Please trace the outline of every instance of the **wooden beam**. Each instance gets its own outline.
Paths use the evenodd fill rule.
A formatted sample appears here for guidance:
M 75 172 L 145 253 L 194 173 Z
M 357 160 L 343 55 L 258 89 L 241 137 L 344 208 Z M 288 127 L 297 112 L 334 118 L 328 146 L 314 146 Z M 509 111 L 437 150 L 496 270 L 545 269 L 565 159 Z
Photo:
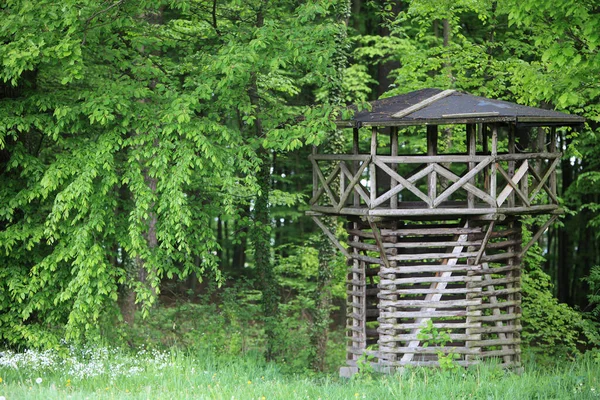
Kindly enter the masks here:
M 497 167 L 496 160 L 498 145 L 498 127 L 496 123 L 492 127 L 492 142 L 491 155 L 494 159 L 491 165 L 490 178 L 490 190 L 489 192 L 491 197 L 495 199 L 496 198 L 497 184 Z
M 398 127 L 391 127 L 390 134 L 390 156 L 395 157 L 393 156 L 398 156 Z M 390 208 L 394 209 L 398 207 L 398 198 L 395 194 L 390 200 Z M 390 177 L 390 188 L 392 189 L 398 185 L 398 182 L 392 177 Z M 397 164 L 391 164 L 391 169 L 397 172 Z
M 374 224 L 373 218 L 368 218 L 369 227 L 370 226 L 374 236 L 376 242 L 379 249 L 380 257 L 385 267 L 390 268 L 390 263 L 387 257 L 384 246 L 383 245 L 383 241 L 379 230 L 375 223 Z
M 353 155 L 358 155 L 359 153 L 359 129 L 357 128 L 353 128 L 353 142 L 352 149 Z M 358 193 L 354 192 L 353 195 L 353 204 L 355 207 L 360 205 L 360 198 L 358 197 Z M 352 175 L 356 175 L 358 168 L 358 161 L 353 161 Z
M 469 157 L 472 157 L 476 155 L 476 126 L 473 124 L 469 124 L 466 126 L 467 142 L 467 152 Z M 474 208 L 475 204 L 475 198 L 473 192 L 467 192 L 467 203 L 469 208 Z M 474 161 L 469 161 L 468 166 L 468 171 L 472 170 L 475 166 Z M 475 177 L 468 182 L 475 187 Z
M 534 171 L 533 167 L 531 170 L 533 176 L 540 182 L 531 193 L 530 196 L 529 201 L 532 202 L 537 194 L 542 188 L 546 188 L 547 192 L 553 199 L 557 203 L 559 202 L 550 190 L 545 184 L 548 179 L 554 171 L 560 161 L 559 157 L 552 162 L 548 169 L 542 178 L 540 179 L 538 174 Z
M 381 204 L 404 189 L 406 187 L 399 183 L 396 187 L 392 188 L 388 191 L 377 198 L 377 200 L 373 203 L 371 208 L 374 208 Z M 408 178 L 406 180 L 412 184 L 418 180 L 429 174 L 434 169 L 432 164 L 424 169 L 420 171 Z
M 370 182 L 370 197 L 371 205 L 376 200 L 377 194 L 377 184 L 376 167 L 374 161 L 377 155 L 377 127 L 372 127 L 371 144 L 370 149 L 371 163 L 369 164 Z
M 558 217 L 557 215 L 553 215 L 536 233 L 532 238 L 522 250 L 519 255 L 519 257 L 523 257 L 525 254 L 533 244 L 537 242 L 541 236 L 552 223 L 554 223 Z
M 493 157 L 487 157 L 487 158 L 466 174 L 448 188 L 433 201 L 433 206 L 436 207 L 444 201 L 452 194 L 457 190 L 464 186 L 468 183 L 468 181 L 485 168 L 493 161 Z M 491 195 L 492 199 L 496 196 Z
M 475 259 L 474 263 L 475 265 L 479 265 L 482 257 L 485 252 L 486 247 L 489 240 L 493 231 L 495 225 L 495 221 L 491 221 L 486 232 L 486 233 L 480 246 L 480 249 Z
M 393 118 L 402 118 L 414 112 L 426 107 L 431 104 L 452 94 L 456 91 L 454 90 L 445 90 L 418 103 L 412 106 L 406 108 L 392 115 Z
M 323 175 L 316 161 L 311 159 L 311 163 L 313 164 L 313 168 L 322 184 L 317 193 L 309 202 L 311 204 L 317 203 L 316 202 L 323 192 L 323 190 L 326 192 L 334 206 L 337 207 L 337 202 L 334 195 L 329 186 L 329 185 L 337 175 L 340 170 L 339 163 L 326 179 Z
M 498 206 L 501 206 L 504 202 L 514 190 L 522 200 L 526 206 L 531 206 L 528 197 L 519 189 L 518 184 L 521 179 L 525 176 L 528 170 L 528 163 L 526 159 L 519 168 L 512 178 L 500 167 L 498 169 L 505 179 L 507 180 L 508 184 L 503 190 L 498 197 L 497 202 Z M 512 205 L 514 208 L 514 200 Z M 511 206 L 509 202 L 509 207 Z
M 395 172 L 384 163 L 375 158 L 374 163 L 382 169 L 382 170 L 395 179 L 407 189 L 413 193 L 428 204 L 431 204 L 431 199 L 423 193 L 414 185 L 409 181 Z M 372 201 L 373 204 L 376 201 Z
M 367 167 L 368 163 L 364 162 L 362 166 L 359 169 L 355 176 L 353 176 L 344 192 L 342 193 L 337 207 L 336 208 L 338 213 L 343 207 L 345 203 L 351 192 L 353 192 L 356 186 L 360 180 L 362 173 Z M 345 168 L 347 171 L 347 168 L 342 160 L 340 163 L 340 169 Z M 344 179 L 345 174 L 343 172 L 341 175 L 341 179 Z
M 359 179 L 353 187 L 355 199 L 354 200 L 354 207 L 360 207 L 360 201 L 357 205 L 357 200 L 356 196 L 359 195 L 362 197 L 368 207 L 370 207 L 370 200 L 369 196 L 361 184 Z M 361 165 L 361 172 L 352 174 L 348 169 L 345 163 L 341 163 L 340 168 L 343 174 L 344 174 L 351 180 L 356 176 L 362 176 L 362 173 L 364 170 Z M 365 168 L 369 164 L 366 162 L 364 162 L 363 165 Z
M 474 112 L 472 113 L 464 113 L 446 114 L 442 114 L 442 118 L 464 118 L 479 117 L 498 116 L 500 112 Z
M 438 125 L 428 125 L 427 128 L 427 152 L 428 156 L 436 156 L 438 149 Z M 430 200 L 429 205 L 432 209 L 433 205 L 433 200 L 437 195 L 437 174 L 433 169 L 428 178 L 428 196 Z M 428 166 L 432 166 L 431 162 Z
M 314 216 L 312 218 L 314 222 L 318 225 L 330 240 L 340 251 L 347 259 L 351 259 L 351 256 L 348 252 L 341 244 L 337 239 L 335 235 L 326 227 L 320 219 Z

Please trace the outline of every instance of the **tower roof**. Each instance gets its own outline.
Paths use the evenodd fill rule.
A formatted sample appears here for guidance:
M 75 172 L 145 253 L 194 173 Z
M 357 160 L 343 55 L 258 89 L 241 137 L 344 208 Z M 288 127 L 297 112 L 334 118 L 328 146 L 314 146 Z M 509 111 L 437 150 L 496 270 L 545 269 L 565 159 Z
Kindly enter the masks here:
M 370 102 L 371 109 L 358 111 L 355 106 L 351 107 L 355 110 L 353 118 L 349 120 L 338 121 L 338 125 L 358 127 L 363 126 L 402 126 L 505 122 L 511 122 L 519 125 L 542 126 L 580 126 L 585 121 L 583 117 L 545 109 L 526 106 L 505 101 L 485 98 L 453 90 L 442 90 L 434 88 L 423 89 L 400 95 Z

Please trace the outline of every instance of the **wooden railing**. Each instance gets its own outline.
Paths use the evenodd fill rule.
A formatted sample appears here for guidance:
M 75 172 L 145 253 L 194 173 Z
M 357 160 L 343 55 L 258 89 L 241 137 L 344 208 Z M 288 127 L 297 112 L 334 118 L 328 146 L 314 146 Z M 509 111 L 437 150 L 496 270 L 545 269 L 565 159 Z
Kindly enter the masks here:
M 352 155 L 326 155 L 314 154 L 310 156 L 313 167 L 313 195 L 310 202 L 313 211 L 344 214 L 365 215 L 419 214 L 426 210 L 430 214 L 451 214 L 457 212 L 466 212 L 472 214 L 492 212 L 499 209 L 503 211 L 524 213 L 548 210 L 558 208 L 558 199 L 556 195 L 556 167 L 560 161 L 561 153 L 518 153 L 514 154 L 478 155 L 391 156 L 358 154 Z M 407 170 L 410 165 L 411 173 L 400 173 L 398 169 Z

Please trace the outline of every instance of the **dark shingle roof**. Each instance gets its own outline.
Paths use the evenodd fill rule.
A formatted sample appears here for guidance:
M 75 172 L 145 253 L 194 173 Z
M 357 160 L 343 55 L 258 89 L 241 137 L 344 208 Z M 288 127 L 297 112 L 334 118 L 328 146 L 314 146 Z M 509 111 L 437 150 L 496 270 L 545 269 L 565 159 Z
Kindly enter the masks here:
M 439 89 L 422 89 L 405 94 L 370 102 L 371 110 L 356 111 L 351 120 L 337 122 L 342 126 L 398 126 L 496 122 L 511 122 L 519 124 L 552 126 L 575 126 L 580 125 L 586 120 L 581 117 L 551 110 L 525 106 L 500 100 L 495 100 L 456 91 L 443 91 Z M 415 110 L 404 115 L 399 115 L 403 110 L 410 111 L 409 106 Z

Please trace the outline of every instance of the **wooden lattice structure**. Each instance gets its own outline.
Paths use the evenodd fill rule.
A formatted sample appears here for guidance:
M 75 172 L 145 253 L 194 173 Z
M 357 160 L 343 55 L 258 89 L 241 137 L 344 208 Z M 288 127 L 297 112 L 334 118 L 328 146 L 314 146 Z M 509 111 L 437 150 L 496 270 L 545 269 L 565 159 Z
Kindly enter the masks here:
M 457 363 L 465 366 L 496 356 L 504 367 L 518 367 L 520 363 L 520 281 L 522 256 L 561 213 L 556 193 L 556 169 L 561 157 L 556 141 L 555 128 L 564 126 L 577 127 L 583 123 L 582 117 L 478 97 L 450 90 L 426 89 L 403 95 L 372 102 L 370 111 L 356 112 L 352 120 L 338 122 L 339 128 L 353 128 L 353 146 L 350 154 L 319 154 L 317 147 L 310 158 L 313 165 L 313 192 L 310 215 L 348 259 L 347 304 L 347 365 L 341 373 L 350 374 L 356 371 L 357 360 L 368 358 L 377 369 L 387 371 L 408 365 L 434 366 L 438 364 L 437 352 L 458 354 Z M 399 141 L 398 129 L 407 129 L 410 135 L 426 134 L 427 148 L 423 154 L 401 154 L 404 147 Z M 548 219 L 534 234 L 529 244 L 522 246 L 521 215 L 548 214 Z M 344 216 L 346 220 L 347 240 L 343 245 L 319 218 L 328 215 Z M 438 152 L 439 137 L 445 141 L 450 133 L 454 142 L 465 146 L 460 155 Z M 433 330 L 449 333 L 443 343 L 436 343 L 426 335 Z

